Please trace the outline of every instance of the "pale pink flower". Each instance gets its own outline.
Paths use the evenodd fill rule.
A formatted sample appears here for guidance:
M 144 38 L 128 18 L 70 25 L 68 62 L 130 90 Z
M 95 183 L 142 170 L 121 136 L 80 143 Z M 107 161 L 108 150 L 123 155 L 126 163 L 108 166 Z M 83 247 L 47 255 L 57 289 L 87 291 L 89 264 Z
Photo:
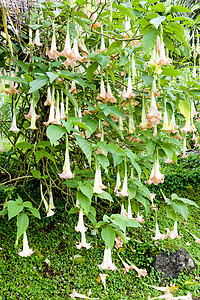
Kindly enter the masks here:
M 83 247 L 87 249 L 91 248 L 91 247 L 90 243 L 87 243 L 86 241 L 85 232 L 81 232 L 81 242 L 77 245 L 75 246 L 79 249 L 81 249 Z
M 142 112 L 141 122 L 139 126 L 140 130 L 144 130 L 148 127 L 147 124 L 147 122 L 146 113 L 145 108 L 143 103 Z
M 155 237 L 152 237 L 153 240 L 159 240 L 159 239 L 163 240 L 167 237 L 166 236 L 165 234 L 161 234 L 159 228 L 157 221 L 156 223 L 156 233 Z
M 134 219 L 134 220 L 140 223 L 144 223 L 146 221 L 144 220 L 142 214 L 141 216 L 138 210 L 137 217 L 132 219 Z
M 81 209 L 80 208 L 79 214 L 79 218 L 77 226 L 75 226 L 75 230 L 78 232 L 79 232 L 83 233 L 81 232 L 86 232 L 87 230 L 88 229 L 84 226 L 84 222 L 83 217 L 84 215 Z
M 152 89 L 151 92 L 151 101 L 149 109 L 147 114 L 147 118 L 150 125 L 150 126 L 154 126 L 155 124 L 159 124 L 161 119 L 161 112 L 158 111 L 156 102 Z
M 108 275 L 109 274 L 105 274 L 99 273 L 100 278 L 104 286 L 104 289 L 106 289 L 106 278 Z
M 24 232 L 23 243 L 23 251 L 22 251 L 17 254 L 23 257 L 27 257 L 34 253 L 36 251 L 33 251 L 33 250 L 29 248 L 27 237 L 26 231 Z
M 124 268 L 123 268 L 125 275 L 128 271 L 129 272 L 130 269 L 132 269 L 132 267 L 122 260 L 122 262 L 124 266 Z
M 127 181 L 127 172 L 125 172 L 125 174 L 122 188 L 120 192 L 118 190 L 117 195 L 118 196 L 123 196 L 121 197 L 129 196 L 128 188 Z
M 159 55 L 159 59 L 156 61 L 155 61 L 157 65 L 166 65 L 171 64 L 172 60 L 171 59 L 166 57 L 165 52 L 165 46 L 163 41 L 163 37 L 161 36 L 160 38 L 158 35 L 157 40 L 157 48 Z
M 54 215 L 55 214 L 54 212 L 50 207 L 44 196 L 42 188 L 42 184 L 40 184 L 40 191 L 42 200 L 44 204 L 47 215 L 46 217 L 50 217 Z
M 5 151 L 3 145 L 3 137 L 1 132 L 0 137 L 0 152 L 4 152 Z
M 102 100 L 105 99 L 106 95 L 106 92 L 103 79 L 101 80 L 100 89 L 100 94 L 97 94 L 97 98 L 98 100 Z
M 14 95 L 12 94 L 17 93 L 18 95 L 19 91 L 19 90 L 16 89 L 13 81 L 10 81 L 10 85 L 9 90 L 6 90 L 5 93 L 7 94 Z
M 167 234 L 168 237 L 172 239 L 178 238 L 179 239 L 182 237 L 178 235 L 177 222 L 176 220 L 174 223 L 174 228 L 171 232 L 168 228 L 166 228 Z
M 164 181 L 164 175 L 160 172 L 159 167 L 160 169 L 158 157 L 154 163 L 153 168 L 151 172 L 149 180 L 148 179 L 147 183 L 150 184 L 154 183 L 156 185 L 160 183 L 163 183 Z
M 200 244 L 200 238 L 199 238 L 193 234 L 191 233 L 190 233 L 194 238 L 196 243 Z
M 66 179 L 70 179 L 74 178 L 74 174 L 71 171 L 70 165 L 69 152 L 68 146 L 66 146 L 65 157 L 64 165 L 63 167 L 63 171 L 61 174 L 57 174 L 61 177 L 60 178 Z
M 133 116 L 129 116 L 129 134 L 131 134 L 135 132 L 135 127 L 134 123 Z
M 51 59 L 57 59 L 60 55 L 61 54 L 57 51 L 56 42 L 55 33 L 53 33 L 52 40 L 51 48 L 49 51 L 47 48 L 46 53 L 46 55 Z
M 117 175 L 116 185 L 114 191 L 116 194 L 118 192 L 119 188 L 121 185 L 120 174 L 118 170 Z
M 51 103 L 51 89 L 52 88 L 48 87 L 47 92 L 47 98 L 45 102 L 44 101 L 44 106 L 49 105 L 50 107 Z
M 117 270 L 117 268 L 113 262 L 112 261 L 111 253 L 111 249 L 107 247 L 106 247 L 104 251 L 104 257 L 103 261 L 101 265 L 98 265 L 98 266 L 102 271 L 103 269 L 110 270 Z
M 135 97 L 136 95 L 137 94 L 133 93 L 132 82 L 131 76 L 128 77 L 128 82 L 127 91 L 122 93 L 122 97 L 125 101 L 127 98 Z
M 67 29 L 67 33 L 65 43 L 64 49 L 61 53 L 61 55 L 65 56 L 66 58 L 70 55 L 72 51 L 70 41 L 69 31 Z
M 107 92 L 104 100 L 102 101 L 105 103 L 109 103 L 107 102 L 113 103 L 117 102 L 117 99 L 113 96 L 109 82 L 107 84 Z
M 118 249 L 123 247 L 123 241 L 119 236 L 115 238 L 115 243 L 116 241 L 115 248 Z
M 35 112 L 35 108 L 34 105 L 35 107 L 33 99 L 31 99 L 31 103 L 29 111 L 27 115 L 24 115 L 24 116 L 27 120 L 31 119 L 34 114 L 36 121 L 40 116 L 41 115 L 37 115 Z
M 182 133 L 186 133 L 187 135 L 188 132 L 192 132 L 196 131 L 196 129 L 194 125 L 191 125 L 190 120 L 191 119 L 188 119 L 185 124 L 183 128 L 181 130 Z
M 121 215 L 127 217 L 128 219 L 128 214 L 125 208 L 124 209 L 124 204 L 122 204 L 121 207 Z
M 13 115 L 11 127 L 9 130 L 10 131 L 15 132 L 13 133 L 17 133 L 21 130 L 17 128 L 16 120 L 16 116 L 14 111 L 13 114 Z
M 107 188 L 105 187 L 107 186 L 104 186 L 102 182 L 101 171 L 99 163 L 97 161 L 96 165 L 96 169 L 94 183 L 93 192 L 98 194 L 103 193 L 103 189 Z
M 36 29 L 35 41 L 34 39 L 33 44 L 35 44 L 37 46 L 42 46 L 42 43 L 40 41 L 40 36 L 39 29 Z

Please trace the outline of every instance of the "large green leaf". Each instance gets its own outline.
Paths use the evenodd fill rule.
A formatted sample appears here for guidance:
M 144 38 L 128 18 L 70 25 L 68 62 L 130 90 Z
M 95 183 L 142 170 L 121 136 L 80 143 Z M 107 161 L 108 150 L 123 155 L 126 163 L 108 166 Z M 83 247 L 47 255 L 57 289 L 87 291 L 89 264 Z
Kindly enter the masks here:
M 156 44 L 157 40 L 157 35 L 158 33 L 156 29 L 154 28 L 150 29 L 147 33 L 145 33 L 142 40 L 142 44 L 145 52 L 148 53 L 153 49 Z
M 51 144 L 52 145 L 61 138 L 65 134 L 66 130 L 66 129 L 58 125 L 53 125 L 55 124 L 48 126 L 47 131 L 47 135 L 50 140 Z
M 43 78 L 34 80 L 30 82 L 30 88 L 29 92 L 31 93 L 39 89 L 44 86 L 49 82 L 49 78 L 47 77 L 44 78 L 43 76 Z
M 11 200 L 9 201 L 8 201 L 6 205 L 8 208 L 8 218 L 9 220 L 14 217 L 18 215 L 23 209 L 24 208 L 22 204 L 21 203 L 17 204 L 17 202 L 12 200 Z
M 91 203 L 91 199 L 90 199 L 80 191 L 77 191 L 77 199 L 83 209 L 85 210 L 86 214 L 88 214 L 90 207 Z
M 82 137 L 78 135 L 74 135 L 76 139 L 78 145 L 79 145 L 83 152 L 86 156 L 90 165 L 91 165 L 91 164 L 92 148 L 89 142 L 87 140 Z
M 23 213 L 17 216 L 17 239 L 19 239 L 19 238 L 27 229 L 29 224 L 29 220 L 28 216 L 24 213 Z
M 159 26 L 166 18 L 166 16 L 159 16 L 159 17 L 151 19 L 150 22 L 152 24 L 156 27 L 157 30 Z
M 88 68 L 86 72 L 86 76 L 89 81 L 91 81 L 94 73 L 98 67 L 98 63 L 97 62 L 93 62 Z
M 93 186 L 92 188 L 91 184 L 87 183 L 82 183 L 84 184 L 79 185 L 79 187 L 82 193 L 86 196 L 91 200 L 91 199 L 93 195 Z
M 102 238 L 107 246 L 108 246 L 108 248 L 112 249 L 114 245 L 115 237 L 116 235 L 114 229 L 110 227 L 106 227 L 102 229 L 101 234 Z
M 108 55 L 103 55 L 100 53 L 97 58 L 97 62 L 102 66 L 103 70 L 107 64 L 108 65 L 110 61 L 110 56 Z

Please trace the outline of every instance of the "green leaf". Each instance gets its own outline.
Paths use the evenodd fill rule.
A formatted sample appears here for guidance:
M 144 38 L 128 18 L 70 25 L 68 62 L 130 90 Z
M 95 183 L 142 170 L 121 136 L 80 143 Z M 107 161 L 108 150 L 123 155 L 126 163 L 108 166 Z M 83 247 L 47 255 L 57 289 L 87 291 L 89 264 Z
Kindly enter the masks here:
M 103 70 L 107 64 L 108 65 L 110 62 L 110 56 L 108 55 L 103 55 L 100 53 L 97 57 L 97 62 L 102 66 Z
M 90 81 L 91 81 L 94 73 L 98 67 L 98 63 L 97 62 L 93 62 L 87 69 L 86 74 L 86 78 Z
M 59 77 L 59 75 L 57 74 L 52 73 L 54 72 L 46 72 L 47 76 L 49 77 L 50 83 L 51 83 Z
M 27 208 L 32 208 L 33 206 L 31 202 L 29 201 L 25 201 L 24 203 L 23 201 L 23 206 Z
M 8 209 L 6 208 L 7 209 L 3 209 L 1 212 L 0 210 L 0 217 L 2 214 L 2 216 L 8 213 Z
M 80 191 L 77 191 L 77 199 L 83 209 L 85 210 L 86 214 L 90 213 L 89 212 L 90 207 L 91 203 L 91 200 Z
M 38 79 L 31 81 L 29 85 L 30 85 L 30 89 L 29 92 L 31 93 L 39 89 L 44 86 L 48 83 L 49 83 L 49 78 L 47 77 L 39 79 Z
M 146 148 L 149 154 L 149 155 L 153 155 L 153 154 L 155 150 L 156 143 L 155 143 L 151 140 L 149 140 L 146 145 Z
M 23 209 L 24 208 L 22 204 L 17 204 L 17 202 L 12 200 L 11 200 L 7 202 L 8 212 L 8 218 L 9 220 L 19 214 Z
M 166 16 L 159 16 L 159 17 L 151 19 L 150 22 L 152 24 L 156 27 L 157 30 L 159 26 L 166 18 Z
M 19 238 L 27 229 L 29 224 L 29 220 L 28 216 L 24 213 L 23 213 L 17 216 L 17 239 L 19 239 Z
M 40 219 L 41 219 L 40 214 L 38 210 L 39 209 L 33 208 L 28 208 L 28 209 L 33 215 L 34 216 Z
M 161 146 L 164 151 L 168 157 L 169 161 L 173 160 L 174 151 L 172 149 L 170 145 L 171 144 L 165 143 L 161 143 Z
M 44 156 L 42 152 L 43 151 L 36 151 L 34 152 L 36 159 L 37 164 L 38 163 L 40 159 Z
M 76 139 L 78 145 L 79 145 L 83 152 L 86 156 L 89 163 L 91 166 L 91 164 L 92 148 L 89 142 L 85 139 L 82 137 L 78 135 L 74 135 Z
M 29 142 L 20 142 L 18 143 L 17 143 L 15 147 L 21 149 L 32 149 L 33 148 L 33 144 L 32 146 Z
M 153 76 L 150 76 L 146 74 L 142 74 L 142 76 L 141 77 L 144 82 L 146 86 L 151 86 L 152 83 L 154 78 Z
M 41 174 L 40 171 L 36 170 L 32 170 L 30 171 L 34 177 L 40 179 L 41 178 Z
M 191 200 L 185 198 L 181 198 L 176 195 L 177 194 L 172 194 L 171 196 L 172 200 L 176 200 L 176 199 L 185 203 L 196 207 L 199 208 L 198 204 Z
M 79 187 L 82 193 L 86 196 L 91 200 L 93 195 L 93 187 L 90 185 L 92 184 L 86 183 L 79 185 Z
M 136 158 L 136 156 L 130 149 L 126 148 L 125 151 L 127 155 L 130 159 L 131 162 L 133 166 L 136 170 L 138 174 L 139 178 L 141 175 L 141 169 L 140 167 L 135 160 Z
M 96 157 L 99 162 L 106 171 L 107 173 L 107 167 L 109 166 L 109 162 L 108 158 L 104 155 L 102 154 L 98 154 L 100 155 L 96 155 Z
M 115 237 L 116 235 L 114 229 L 110 227 L 106 227 L 102 229 L 101 234 L 102 238 L 107 246 L 108 248 L 112 249 L 114 245 Z
M 180 71 L 179 70 L 174 68 L 174 66 L 170 67 L 164 67 L 163 72 L 162 70 L 162 75 L 169 76 L 177 76 L 182 75 Z
M 174 5 L 171 7 L 171 11 L 172 13 L 175 12 L 186 12 L 187 13 L 192 11 L 186 7 L 179 5 Z
M 107 122 L 115 131 L 121 138 L 122 139 L 124 140 L 124 137 L 122 132 L 116 124 L 115 122 L 110 119 L 106 117 L 103 118 L 107 121 Z
M 77 213 L 79 209 L 78 207 L 72 207 L 69 211 L 68 213 L 69 215 L 72 214 Z
M 62 138 L 62 136 L 66 133 L 66 129 L 58 125 L 53 125 L 55 124 L 48 126 L 47 131 L 47 135 L 50 140 L 51 144 L 52 145 L 61 138 Z
M 175 221 L 177 220 L 177 217 L 175 212 L 173 208 L 171 208 L 167 207 L 166 210 L 167 214 L 167 218 L 169 218 Z
M 144 34 L 142 41 L 142 43 L 144 50 L 147 54 L 153 49 L 156 44 L 157 40 L 157 30 L 154 28 L 153 28 L 148 31 L 148 32 Z
M 79 183 L 78 185 L 78 181 L 70 179 L 63 182 L 63 183 L 67 185 L 67 186 L 71 188 L 75 188 L 78 187 Z
M 183 114 L 185 118 L 189 117 L 190 113 L 190 108 L 189 104 L 185 101 L 184 100 L 180 100 L 178 104 L 178 106 L 180 110 L 181 114 Z
M 106 106 L 104 110 L 103 110 L 105 115 L 107 116 L 107 115 L 111 113 L 114 114 L 118 115 L 119 116 L 124 119 L 124 115 L 123 114 L 120 110 L 119 108 L 112 106 Z
M 98 196 L 99 198 L 109 200 L 111 202 L 113 202 L 113 199 L 110 194 L 104 191 L 103 193 L 98 194 Z
M 187 205 L 184 203 L 179 201 L 175 203 L 175 202 L 172 203 L 173 209 L 174 207 L 174 211 L 177 213 L 180 213 L 184 218 L 187 222 L 189 212 L 188 209 Z

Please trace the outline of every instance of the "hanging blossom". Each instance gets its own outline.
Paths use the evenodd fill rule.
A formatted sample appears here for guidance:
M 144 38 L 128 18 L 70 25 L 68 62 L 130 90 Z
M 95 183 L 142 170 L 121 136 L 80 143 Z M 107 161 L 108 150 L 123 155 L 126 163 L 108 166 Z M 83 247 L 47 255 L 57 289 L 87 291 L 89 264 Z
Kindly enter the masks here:
M 69 152 L 68 140 L 68 136 L 66 132 L 66 143 L 65 158 L 63 169 L 63 172 L 61 174 L 57 174 L 61 177 L 60 178 L 66 179 L 70 179 L 74 178 L 74 174 L 71 171 L 70 167 Z
M 41 115 L 37 115 L 35 112 L 34 101 L 32 97 L 29 111 L 27 115 L 24 115 L 24 117 L 28 120 L 32 118 L 32 115 L 36 115 L 35 116 L 36 121 L 40 116 Z
M 44 106 L 45 106 L 49 105 L 50 107 L 51 103 L 51 90 L 50 85 L 47 89 L 47 97 L 45 103 L 44 101 Z
M 53 33 L 51 47 L 49 51 L 47 48 L 46 53 L 46 55 L 51 59 L 57 59 L 60 55 L 60 54 L 57 50 L 56 43 L 56 39 L 54 30 L 53 28 Z
M 79 214 L 79 218 L 77 226 L 75 226 L 75 230 L 78 232 L 86 232 L 87 230 L 87 229 L 84 225 L 83 215 L 84 216 L 82 209 L 80 209 Z
M 122 204 L 121 207 L 121 215 L 128 218 L 128 214 L 124 206 L 124 204 Z
M 50 182 L 50 188 L 49 203 L 49 209 L 52 209 L 50 210 L 55 209 L 54 203 L 52 190 L 51 185 L 51 180 Z
M 33 250 L 29 248 L 27 237 L 26 231 L 24 232 L 23 241 L 23 250 L 17 254 L 23 257 L 27 257 L 34 253 L 36 251 L 33 251 Z
M 33 44 L 40 47 L 41 45 L 42 47 L 42 43 L 40 41 L 40 36 L 39 29 L 36 29 L 35 40 L 34 38 Z
M 103 261 L 101 265 L 98 265 L 98 266 L 101 270 L 105 269 L 106 270 L 117 270 L 117 268 L 113 262 L 112 261 L 111 250 L 110 248 L 106 246 L 104 252 L 104 256 Z
M 117 102 L 117 99 L 113 96 L 109 82 L 107 82 L 107 92 L 105 96 L 105 99 L 102 101 L 105 103 L 109 103 L 107 102 L 113 103 Z
M 125 174 L 123 184 L 121 191 L 119 191 L 117 192 L 117 196 L 123 196 L 121 197 L 129 196 L 128 188 L 127 179 L 128 181 L 127 174 L 127 168 L 126 159 L 125 161 Z
M 157 49 L 159 56 L 158 60 L 155 61 L 157 65 L 168 65 L 172 63 L 172 60 L 170 58 L 166 57 L 165 50 L 165 46 L 163 41 L 163 37 L 162 34 L 159 36 L 157 36 Z
M 104 82 L 102 77 L 101 79 L 100 90 L 100 94 L 97 94 L 97 99 L 100 100 L 104 100 L 106 96 L 106 92 Z
M 167 236 L 165 234 L 161 234 L 159 228 L 157 220 L 156 223 L 156 232 L 155 237 L 152 237 L 153 240 L 160 240 L 158 239 L 164 240 Z
M 127 91 L 124 91 L 121 96 L 122 96 L 122 97 L 125 101 L 128 97 L 128 99 L 132 97 L 134 98 L 137 96 L 135 95 L 137 94 L 133 93 L 132 82 L 131 76 L 131 72 L 129 70 L 128 82 Z
M 189 156 L 186 154 L 187 148 L 187 142 L 186 137 L 185 135 L 183 142 L 183 155 L 180 157 L 184 158 L 187 158 Z
M 54 122 L 55 120 L 55 113 L 54 100 L 54 96 L 55 90 L 54 92 L 54 87 L 53 85 L 51 99 L 51 104 L 49 113 L 49 117 L 47 122 L 43 122 L 47 127 L 49 124 Z
M 93 193 L 97 193 L 98 194 L 103 193 L 103 189 L 107 188 L 105 187 L 107 186 L 103 185 L 102 181 L 101 172 L 100 165 L 98 161 L 96 161 L 96 169 L 94 182 Z
M 79 249 L 81 249 L 83 247 L 87 249 L 91 248 L 91 247 L 90 243 L 87 243 L 86 241 L 85 232 L 81 232 L 81 242 L 77 245 L 75 246 Z
M 114 193 L 117 193 L 121 185 L 120 174 L 118 169 L 117 176 L 116 185 L 114 191 Z
M 57 89 L 57 93 L 56 106 L 56 110 L 55 119 L 52 123 L 54 124 L 61 125 L 61 121 L 59 120 L 61 120 L 60 113 L 59 98 L 59 92 Z
M 140 223 L 144 223 L 146 221 L 144 220 L 142 214 L 141 216 L 138 210 L 137 217 L 132 219 Z
M 15 133 L 17 133 L 21 130 L 17 128 L 16 119 L 15 109 L 14 111 L 13 109 L 13 114 L 12 123 L 10 128 L 9 131 L 11 131 Z
M 45 198 L 43 193 L 42 184 L 41 182 L 40 187 L 40 191 L 42 200 L 44 204 L 47 215 L 46 217 L 50 217 L 54 215 L 53 207 L 50 207 L 50 203 L 51 199 L 49 202 L 49 205 Z
M 164 174 L 161 174 L 160 170 L 158 169 L 160 168 L 158 156 L 156 153 L 156 159 L 154 155 L 154 161 L 153 168 L 151 172 L 149 180 L 148 179 L 147 183 L 150 184 L 154 183 L 156 185 L 160 183 L 163 183 L 164 181 Z
M 144 94 L 143 92 L 142 101 L 142 110 L 141 123 L 139 125 L 140 130 L 146 130 L 148 128 L 146 114 L 144 100 Z
M 116 241 L 115 248 L 118 249 L 123 247 L 123 241 L 119 236 L 115 238 L 115 243 Z
M 146 269 L 140 269 L 134 265 L 134 264 L 129 261 L 127 261 L 131 264 L 130 265 L 123 260 L 120 256 L 121 255 L 118 255 L 121 260 L 124 267 L 123 269 L 125 274 L 131 270 L 132 269 L 134 270 L 139 274 L 135 276 L 138 277 L 146 277 L 147 273 Z
M 6 90 L 5 92 L 8 96 L 8 94 L 13 95 L 14 93 L 18 94 L 19 92 L 20 91 L 16 89 L 13 81 L 10 81 L 9 86 L 9 90 Z
M 177 221 L 174 222 L 174 227 L 172 231 L 170 231 L 167 227 L 166 229 L 167 233 L 167 237 L 171 238 L 172 239 L 178 238 L 179 240 L 181 237 L 180 235 L 179 237 L 177 225 Z
M 155 124 L 159 124 L 161 119 L 161 112 L 158 111 L 155 97 L 154 96 L 153 89 L 153 85 L 152 83 L 151 94 L 151 101 L 149 109 L 147 115 L 148 123 L 149 127 L 151 127 L 155 125 Z

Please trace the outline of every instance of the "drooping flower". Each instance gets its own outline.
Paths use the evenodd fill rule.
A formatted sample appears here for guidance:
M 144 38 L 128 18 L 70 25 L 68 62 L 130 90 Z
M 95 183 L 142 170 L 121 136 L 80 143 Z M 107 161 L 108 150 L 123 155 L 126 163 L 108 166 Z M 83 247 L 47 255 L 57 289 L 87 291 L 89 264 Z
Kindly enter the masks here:
M 66 179 L 70 179 L 74 178 L 74 174 L 71 171 L 70 165 L 69 154 L 68 138 L 68 136 L 66 132 L 66 143 L 65 158 L 63 169 L 63 172 L 61 174 L 57 174 L 61 177 L 60 178 Z
M 13 95 L 14 93 L 18 94 L 19 92 L 20 91 L 16 89 L 13 81 L 10 81 L 10 85 L 9 90 L 6 90 L 5 93 L 8 94 Z
M 27 257 L 34 253 L 36 251 L 33 251 L 33 250 L 29 248 L 27 237 L 26 231 L 24 232 L 23 241 L 23 250 L 17 254 L 23 257 Z
M 167 235 L 168 237 L 172 239 L 178 238 L 179 239 L 182 237 L 178 235 L 177 222 L 176 220 L 174 223 L 174 227 L 172 231 L 171 231 L 167 228 L 166 227 Z
M 200 238 L 199 238 L 190 232 L 189 232 L 193 237 L 194 238 L 196 243 L 200 244 Z
M 102 181 L 101 172 L 100 165 L 98 161 L 96 161 L 96 169 L 94 183 L 93 192 L 98 194 L 103 193 L 103 189 L 104 189 L 107 187 L 103 185 Z
M 54 124 L 61 125 L 61 120 L 60 122 L 61 117 L 60 119 L 60 114 L 59 99 L 59 93 L 57 89 L 57 93 L 56 108 L 56 112 L 55 119 L 52 123 Z
M 148 126 L 147 125 L 146 111 L 145 110 L 144 102 L 143 101 L 142 111 L 141 122 L 139 126 L 140 130 L 143 130 L 147 129 Z
M 53 198 L 52 188 L 51 187 L 51 183 L 50 185 L 50 189 L 49 202 L 49 210 L 55 209 Z
M 75 230 L 78 232 L 79 232 L 83 233 L 81 232 L 86 232 L 87 230 L 87 229 L 84 225 L 83 215 L 84 216 L 82 209 L 80 209 L 79 214 L 79 218 L 77 226 L 75 226 Z
M 159 240 L 159 239 L 163 240 L 167 237 L 166 236 L 165 234 L 161 234 L 159 228 L 157 220 L 156 222 L 156 232 L 155 237 L 152 237 L 153 240 Z
M 124 206 L 124 204 L 122 204 L 121 207 L 121 215 L 127 217 L 128 219 L 128 214 Z
M 161 119 L 161 112 L 158 111 L 156 102 L 153 91 L 153 85 L 152 83 L 151 94 L 151 101 L 149 109 L 147 114 L 147 118 L 148 120 L 149 126 L 154 126 L 155 124 L 159 124 Z
M 142 214 L 141 216 L 138 210 L 137 217 L 132 219 L 134 219 L 134 220 L 140 223 L 144 223 L 146 221 L 144 220 Z
M 106 92 L 103 79 L 101 79 L 100 90 L 100 94 L 97 94 L 97 99 L 100 100 L 104 100 L 106 96 Z
M 50 107 L 51 103 L 51 90 L 50 85 L 47 90 L 47 98 L 45 102 L 44 101 L 44 106 L 45 106 L 49 105 Z
M 57 51 L 56 42 L 55 32 L 53 32 L 52 41 L 51 48 L 49 51 L 47 48 L 46 53 L 46 55 L 51 59 L 57 59 L 60 55 L 61 54 Z
M 106 289 L 106 278 L 108 275 L 109 274 L 105 274 L 99 273 L 100 278 L 103 284 L 105 291 Z
M 104 256 L 103 261 L 101 265 L 98 265 L 98 266 L 101 270 L 105 269 L 106 270 L 117 270 L 117 268 L 113 262 L 112 263 L 111 249 L 107 247 L 105 247 L 104 254 Z
M 50 206 L 46 200 L 43 193 L 42 184 L 40 184 L 40 191 L 42 200 L 44 204 L 47 215 L 47 217 L 50 217 L 54 215 L 55 214 L 54 212 L 50 207 Z M 51 201 L 50 199 L 49 203 Z
M 37 46 L 42 46 L 42 43 L 40 41 L 40 36 L 39 29 L 36 29 L 35 40 L 34 38 L 33 44 L 35 44 Z
M 121 185 L 120 174 L 118 169 L 117 176 L 116 185 L 114 191 L 116 194 L 118 192 L 119 188 Z
M 33 97 L 31 100 L 31 103 L 29 111 L 27 115 L 24 115 L 24 117 L 28 120 L 32 118 L 32 115 L 36 114 L 35 115 L 35 119 L 37 120 L 40 116 L 41 115 L 37 115 L 34 110 L 35 110 L 34 106 L 35 106 L 33 102 L 34 102 Z
M 17 133 L 21 130 L 17 128 L 16 120 L 16 116 L 15 111 L 13 111 L 13 115 L 11 127 L 10 127 L 9 131 L 11 131 L 15 133 Z
M 44 122 L 44 123 L 47 127 L 49 124 L 54 122 L 55 120 L 55 114 L 54 99 L 54 87 L 52 88 L 51 103 L 49 115 L 49 118 L 47 122 Z
M 131 75 L 131 73 L 128 78 L 128 85 L 127 90 L 124 94 L 124 92 L 122 93 L 122 97 L 125 101 L 127 98 L 135 97 L 136 96 L 134 92 L 133 94 L 132 82 Z
M 125 174 L 123 184 L 121 191 L 119 191 L 117 192 L 117 196 L 123 196 L 121 197 L 129 196 L 128 188 L 127 179 L 128 179 L 127 176 L 127 170 L 126 159 L 125 161 Z
M 83 247 L 87 249 L 91 248 L 91 247 L 90 243 L 87 243 L 86 241 L 85 232 L 81 232 L 81 242 L 77 245 L 75 246 L 79 249 L 81 249 Z
M 107 102 L 113 103 L 117 102 L 117 99 L 113 96 L 109 82 L 107 82 L 107 92 L 104 100 L 102 101 L 105 103 L 109 103 Z
M 115 238 L 115 243 L 116 241 L 115 248 L 118 249 L 123 247 L 123 241 L 119 236 Z
M 172 60 L 170 58 L 166 57 L 165 50 L 165 46 L 164 44 L 162 35 L 159 37 L 158 35 L 157 40 L 157 49 L 159 54 L 159 58 L 155 61 L 157 65 L 163 66 L 161 65 L 167 65 L 171 64 Z
M 161 173 L 159 169 L 160 168 L 159 164 L 159 160 L 157 154 L 156 156 L 156 160 L 154 157 L 154 163 L 153 168 L 151 172 L 149 180 L 148 179 L 147 183 L 150 184 L 154 183 L 156 185 L 160 183 L 163 183 L 164 181 L 164 174 Z

